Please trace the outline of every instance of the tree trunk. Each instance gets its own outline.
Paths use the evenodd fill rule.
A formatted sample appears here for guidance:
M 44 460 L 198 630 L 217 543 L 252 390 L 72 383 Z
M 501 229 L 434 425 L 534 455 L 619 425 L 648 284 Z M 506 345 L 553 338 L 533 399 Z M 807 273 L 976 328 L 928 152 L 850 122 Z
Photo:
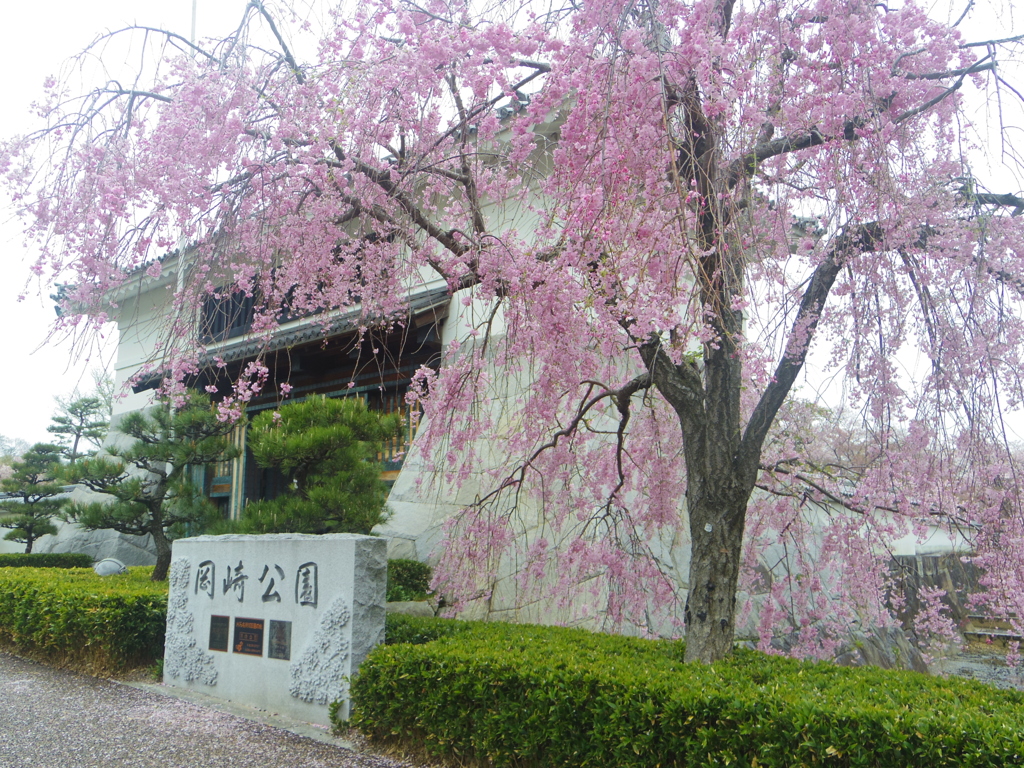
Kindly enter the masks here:
M 166 534 L 162 526 L 156 526 L 151 531 L 157 552 L 157 559 L 151 579 L 154 581 L 166 581 L 171 560 L 171 543 Z
M 25 554 L 31 554 L 33 545 L 33 540 L 31 537 L 27 539 L 26 545 Z
M 692 547 L 689 574 L 689 592 L 685 611 L 686 639 L 685 662 L 711 663 L 723 658 L 732 652 L 735 629 L 735 608 L 745 517 L 745 500 L 738 503 L 734 500 L 715 502 L 708 498 L 689 508 Z
M 756 477 L 757 462 L 744 461 L 738 456 L 740 428 L 740 368 L 737 356 L 720 348 L 706 353 L 703 376 L 693 364 L 674 365 L 655 338 L 639 350 L 656 386 L 679 416 L 685 458 L 687 483 L 686 501 L 691 543 L 689 590 L 685 614 L 686 644 L 685 661 L 711 663 L 731 653 L 735 627 L 735 602 L 747 505 Z M 740 325 L 738 313 L 729 314 L 730 327 Z

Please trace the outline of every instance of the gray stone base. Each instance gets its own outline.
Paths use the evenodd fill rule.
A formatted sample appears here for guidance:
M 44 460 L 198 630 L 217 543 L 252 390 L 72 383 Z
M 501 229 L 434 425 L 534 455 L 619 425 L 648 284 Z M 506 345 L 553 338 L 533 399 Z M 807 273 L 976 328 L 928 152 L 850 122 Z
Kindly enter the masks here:
M 62 523 L 55 521 L 59 529 L 56 536 L 48 535 L 38 540 L 33 547 L 33 552 L 44 553 L 82 553 L 90 555 L 96 561 L 106 558 L 114 558 L 129 566 L 152 565 L 156 562 L 155 548 L 151 536 L 135 536 L 124 534 L 111 530 L 88 531 L 72 523 Z
M 869 665 L 889 669 L 903 669 L 928 673 L 928 667 L 918 649 L 907 639 L 903 630 L 898 628 L 876 628 L 868 632 L 852 632 L 849 640 L 839 651 L 835 660 L 840 666 L 862 666 Z

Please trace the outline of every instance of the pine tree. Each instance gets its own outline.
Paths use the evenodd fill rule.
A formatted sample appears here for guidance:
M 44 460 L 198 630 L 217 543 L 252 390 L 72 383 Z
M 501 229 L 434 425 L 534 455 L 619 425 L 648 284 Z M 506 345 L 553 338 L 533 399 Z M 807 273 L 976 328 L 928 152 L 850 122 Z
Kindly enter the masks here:
M 5 536 L 5 540 L 25 543 L 25 554 L 31 553 L 34 542 L 44 535 L 57 533 L 57 529 L 50 519 L 58 514 L 65 501 L 55 498 L 64 491 L 59 479 L 61 447 L 53 445 L 40 443 L 33 446 L 18 460 L 13 462 L 11 476 L 0 481 L 0 489 L 7 497 L 0 501 L 0 527 L 11 529 Z
M 46 430 L 55 436 L 62 449 L 63 456 L 72 464 L 79 458 L 95 451 L 84 451 L 83 443 L 91 443 L 95 450 L 101 447 L 108 431 L 111 408 L 112 385 L 109 377 L 96 377 L 96 390 L 93 394 L 79 397 L 77 391 L 68 398 L 57 398 L 58 409 Z
M 226 439 L 234 424 L 220 420 L 207 397 L 193 393 L 177 409 L 166 399 L 148 411 L 127 413 L 116 429 L 134 441 L 127 448 L 107 447 L 107 456 L 82 459 L 66 469 L 68 479 L 92 490 L 112 497 L 111 501 L 69 505 L 64 516 L 88 529 L 111 529 L 128 534 L 152 536 L 157 549 L 157 560 L 152 580 L 166 580 L 171 556 L 171 544 L 167 530 L 178 523 L 205 523 L 214 513 L 214 507 L 190 481 L 185 470 L 188 465 L 202 465 L 231 458 L 238 453 Z
M 400 427 L 400 416 L 385 416 L 368 410 L 362 400 L 354 398 L 334 399 L 319 397 L 283 406 L 278 413 L 266 412 L 255 419 L 249 434 L 249 443 L 257 463 L 263 467 L 278 469 L 286 478 L 287 490 L 275 499 L 256 502 L 247 505 L 243 527 L 253 532 L 352 533 L 368 534 L 373 527 L 386 519 L 386 487 L 380 479 L 382 467 L 376 459 L 383 440 L 396 434 Z

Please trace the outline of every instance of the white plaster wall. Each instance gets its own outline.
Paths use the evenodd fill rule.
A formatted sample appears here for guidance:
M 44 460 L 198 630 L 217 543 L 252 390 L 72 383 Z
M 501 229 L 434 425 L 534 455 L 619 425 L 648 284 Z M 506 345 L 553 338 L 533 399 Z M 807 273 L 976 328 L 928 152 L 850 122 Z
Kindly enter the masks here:
M 168 317 L 171 310 L 171 295 L 169 286 L 161 286 L 153 290 L 132 296 L 121 301 L 118 328 L 119 338 L 114 372 L 116 397 L 113 406 L 114 416 L 148 407 L 153 401 L 153 390 L 133 393 L 127 383 L 144 367 L 159 362 L 157 351 L 166 340 Z
M 153 360 L 161 335 L 165 334 L 174 280 L 174 271 L 169 271 L 159 280 L 148 279 L 132 286 L 126 286 L 116 298 L 117 309 L 118 343 L 113 375 L 115 387 L 110 426 L 105 444 L 127 444 L 131 442 L 117 431 L 117 422 L 127 413 L 144 409 L 153 404 L 154 390 L 133 393 L 128 383 L 142 367 Z M 111 556 L 129 565 L 152 565 L 156 562 L 155 551 L 149 536 L 131 536 L 110 530 L 86 531 L 75 524 L 55 521 L 59 534 L 43 536 L 33 548 L 38 552 L 80 552 L 92 555 L 96 560 Z M 85 503 L 109 498 L 78 485 L 72 492 L 73 501 Z

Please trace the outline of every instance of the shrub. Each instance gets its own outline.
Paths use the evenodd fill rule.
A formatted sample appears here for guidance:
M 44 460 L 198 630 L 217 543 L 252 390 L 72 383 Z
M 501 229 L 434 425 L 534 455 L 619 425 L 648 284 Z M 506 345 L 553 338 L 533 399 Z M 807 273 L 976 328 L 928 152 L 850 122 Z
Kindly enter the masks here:
M 253 457 L 260 467 L 277 469 L 285 477 L 284 491 L 275 498 L 252 502 L 246 506 L 242 526 L 250 533 L 296 532 L 318 534 L 347 532 L 369 534 L 372 528 L 387 519 L 387 487 L 380 478 L 382 467 L 376 458 L 385 441 L 399 432 L 402 422 L 398 414 L 386 415 L 369 410 L 362 399 L 353 397 L 331 399 L 320 396 L 285 404 L 274 412 L 266 411 L 255 418 L 247 435 Z
M 420 617 L 401 614 L 387 613 L 385 627 L 385 644 L 425 644 L 442 638 L 454 636 L 467 631 L 476 626 L 477 622 L 466 622 L 434 617 Z
M 90 555 L 74 553 L 38 553 L 34 554 L 0 554 L 0 568 L 9 567 L 56 568 L 88 568 L 92 566 L 94 561 Z
M 728 765 L 788 768 L 792 766 L 870 766 L 877 768 L 916 766 L 1002 766 L 1021 763 L 1024 753 L 1019 713 L 1024 693 L 998 690 L 972 681 L 938 679 L 914 673 L 866 668 L 853 669 L 744 652 L 713 665 L 684 665 L 681 643 L 611 636 L 561 628 L 476 623 L 453 635 L 420 645 L 400 644 L 376 648 L 364 662 L 353 684 L 353 723 L 373 738 L 421 744 L 431 753 L 500 766 L 695 766 Z
M 167 599 L 166 584 L 150 582 L 152 567 L 140 567 L 121 575 L 99 577 L 90 569 L 59 570 L 36 568 L 0 569 L 0 639 L 20 653 L 49 662 L 94 672 L 110 672 L 150 664 L 162 656 Z
M 412 559 L 399 559 L 388 560 L 387 573 L 387 594 L 386 598 L 388 602 L 422 600 L 427 598 L 432 574 L 431 568 L 425 564 Z

